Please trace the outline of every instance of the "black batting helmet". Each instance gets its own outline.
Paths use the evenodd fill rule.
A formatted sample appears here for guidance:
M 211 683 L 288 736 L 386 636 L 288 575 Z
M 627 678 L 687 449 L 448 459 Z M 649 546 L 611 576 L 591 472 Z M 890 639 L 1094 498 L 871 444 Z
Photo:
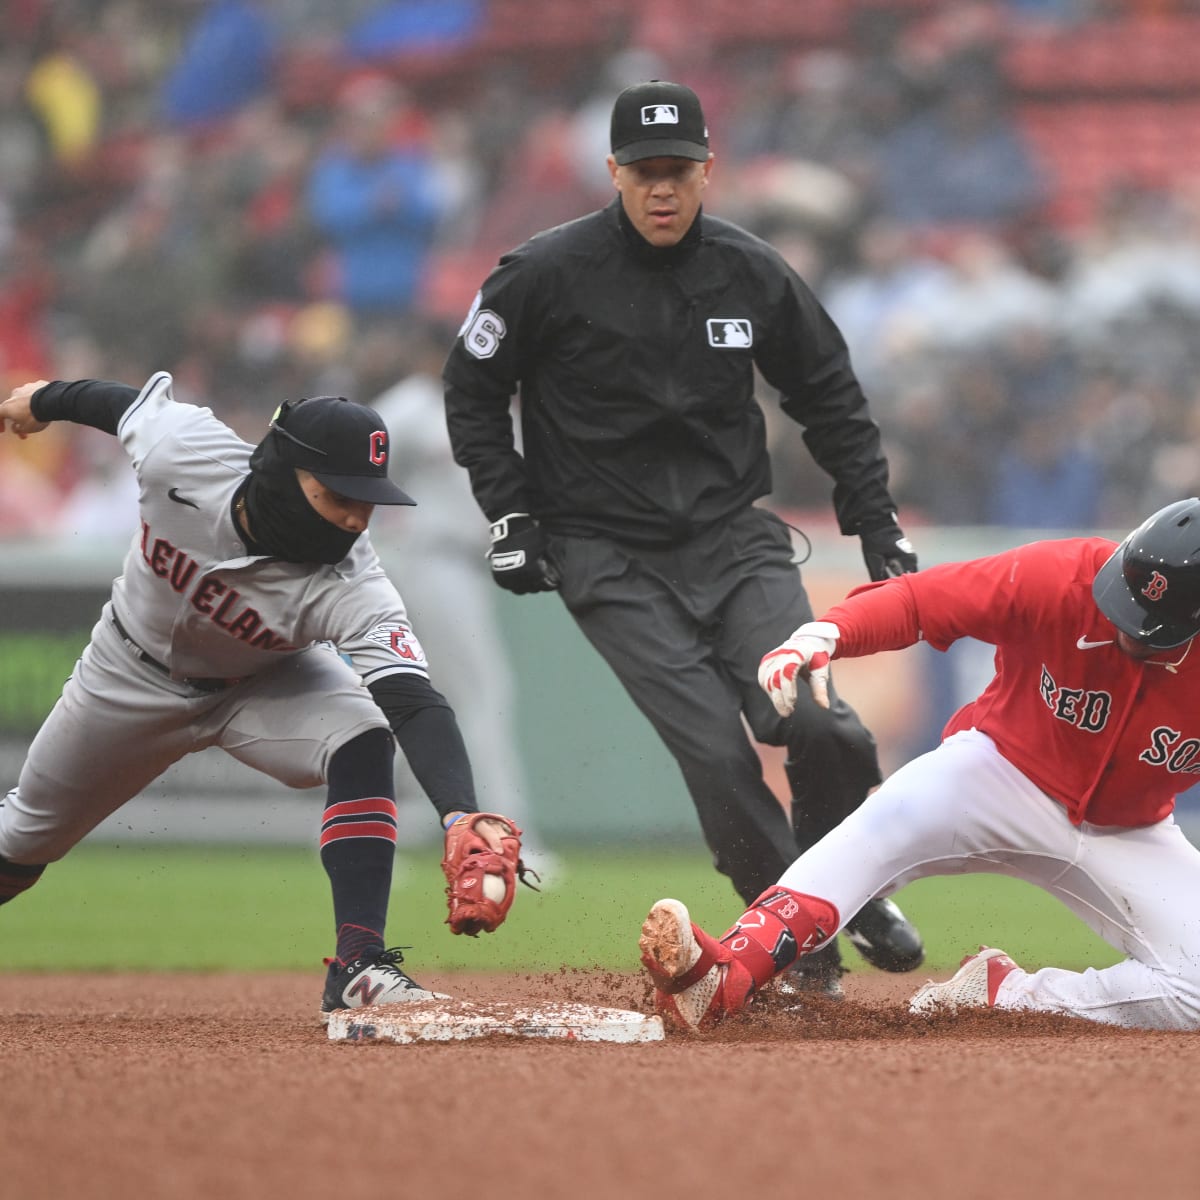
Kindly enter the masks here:
M 1118 628 L 1136 641 L 1155 650 L 1167 650 L 1187 642 L 1200 631 L 1200 499 L 1190 498 L 1166 506 L 1129 534 L 1098 572 L 1093 583 L 1093 597 L 1101 612 Z

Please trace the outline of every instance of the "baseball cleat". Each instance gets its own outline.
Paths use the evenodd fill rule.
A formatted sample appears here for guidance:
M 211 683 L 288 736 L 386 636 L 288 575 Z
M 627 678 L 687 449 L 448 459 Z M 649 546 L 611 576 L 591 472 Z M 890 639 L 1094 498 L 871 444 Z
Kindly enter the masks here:
M 775 977 L 772 985 L 776 994 L 783 998 L 783 1008 L 801 1008 L 806 997 L 828 1000 L 841 1001 L 846 997 L 840 978 L 847 972 L 837 956 L 829 956 L 824 950 L 803 956 Z
M 960 1008 L 993 1007 L 1000 984 L 1011 972 L 1020 968 L 1004 951 L 980 946 L 980 951 L 964 958 L 957 972 L 948 981 L 941 983 L 928 982 L 917 991 L 910 1001 L 909 1011 L 914 1014 L 932 1014 L 938 1012 L 953 1012 Z
M 328 960 L 328 973 L 320 1013 L 321 1024 L 328 1024 L 329 1016 L 334 1011 L 376 1005 L 450 998 L 443 994 L 424 989 L 397 965 L 404 960 L 400 948 L 379 951 L 373 958 L 362 957 L 343 967 L 335 960 Z
M 920 966 L 924 959 L 924 945 L 919 931 L 910 923 L 896 904 L 888 898 L 875 898 L 867 902 L 855 917 L 848 922 L 842 932 L 871 966 L 890 972 L 909 972 Z
M 694 1032 L 709 1028 L 729 1014 L 745 1007 L 752 990 L 751 977 L 727 948 L 691 922 L 688 910 L 681 901 L 663 898 L 653 906 L 643 924 L 639 941 L 642 963 L 655 989 L 655 1008 L 666 1022 L 682 1030 Z

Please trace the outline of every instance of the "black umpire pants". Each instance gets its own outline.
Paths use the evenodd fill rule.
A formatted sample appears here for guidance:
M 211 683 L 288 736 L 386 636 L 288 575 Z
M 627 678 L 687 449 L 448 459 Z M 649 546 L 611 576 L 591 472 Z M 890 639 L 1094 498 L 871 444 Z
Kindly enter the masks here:
M 584 634 L 605 659 L 678 762 L 718 870 L 728 877 L 746 905 L 777 880 L 796 856 L 857 808 L 880 778 L 874 739 L 848 704 L 831 688 L 831 709 L 820 709 L 802 686 L 796 712 L 781 719 L 756 681 L 760 658 L 814 616 L 793 555 L 789 528 L 768 510 L 752 507 L 678 547 L 651 550 L 624 545 L 604 537 L 551 536 L 549 550 L 561 577 L 560 595 Z M 764 780 L 760 758 L 745 729 L 760 743 L 787 748 L 787 774 L 792 793 L 792 821 Z

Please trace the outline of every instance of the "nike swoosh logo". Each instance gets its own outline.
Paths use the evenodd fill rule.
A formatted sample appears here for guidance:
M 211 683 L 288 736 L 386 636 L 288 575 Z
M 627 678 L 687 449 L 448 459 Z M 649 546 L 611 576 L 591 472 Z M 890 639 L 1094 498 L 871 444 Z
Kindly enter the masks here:
M 1091 641 L 1087 640 L 1085 636 L 1081 636 L 1076 643 L 1078 649 L 1082 650 L 1086 650 L 1113 644 L 1113 640 L 1105 640 Z
M 173 487 L 168 490 L 168 495 L 169 499 L 177 503 L 198 509 L 199 506 L 192 500 L 180 495 L 177 488 Z

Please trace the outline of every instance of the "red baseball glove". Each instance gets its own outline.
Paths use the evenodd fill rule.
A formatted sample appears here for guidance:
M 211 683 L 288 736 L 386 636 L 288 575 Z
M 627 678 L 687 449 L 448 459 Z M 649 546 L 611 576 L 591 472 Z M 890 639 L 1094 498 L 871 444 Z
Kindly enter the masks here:
M 521 830 L 510 820 L 495 813 L 469 813 L 456 820 L 446 831 L 444 858 L 441 865 L 447 881 L 446 891 L 449 914 L 446 921 L 453 933 L 477 936 L 481 931 L 494 932 L 504 920 L 513 902 L 517 879 L 532 888 L 525 875 L 537 875 L 524 866 L 520 858 Z

